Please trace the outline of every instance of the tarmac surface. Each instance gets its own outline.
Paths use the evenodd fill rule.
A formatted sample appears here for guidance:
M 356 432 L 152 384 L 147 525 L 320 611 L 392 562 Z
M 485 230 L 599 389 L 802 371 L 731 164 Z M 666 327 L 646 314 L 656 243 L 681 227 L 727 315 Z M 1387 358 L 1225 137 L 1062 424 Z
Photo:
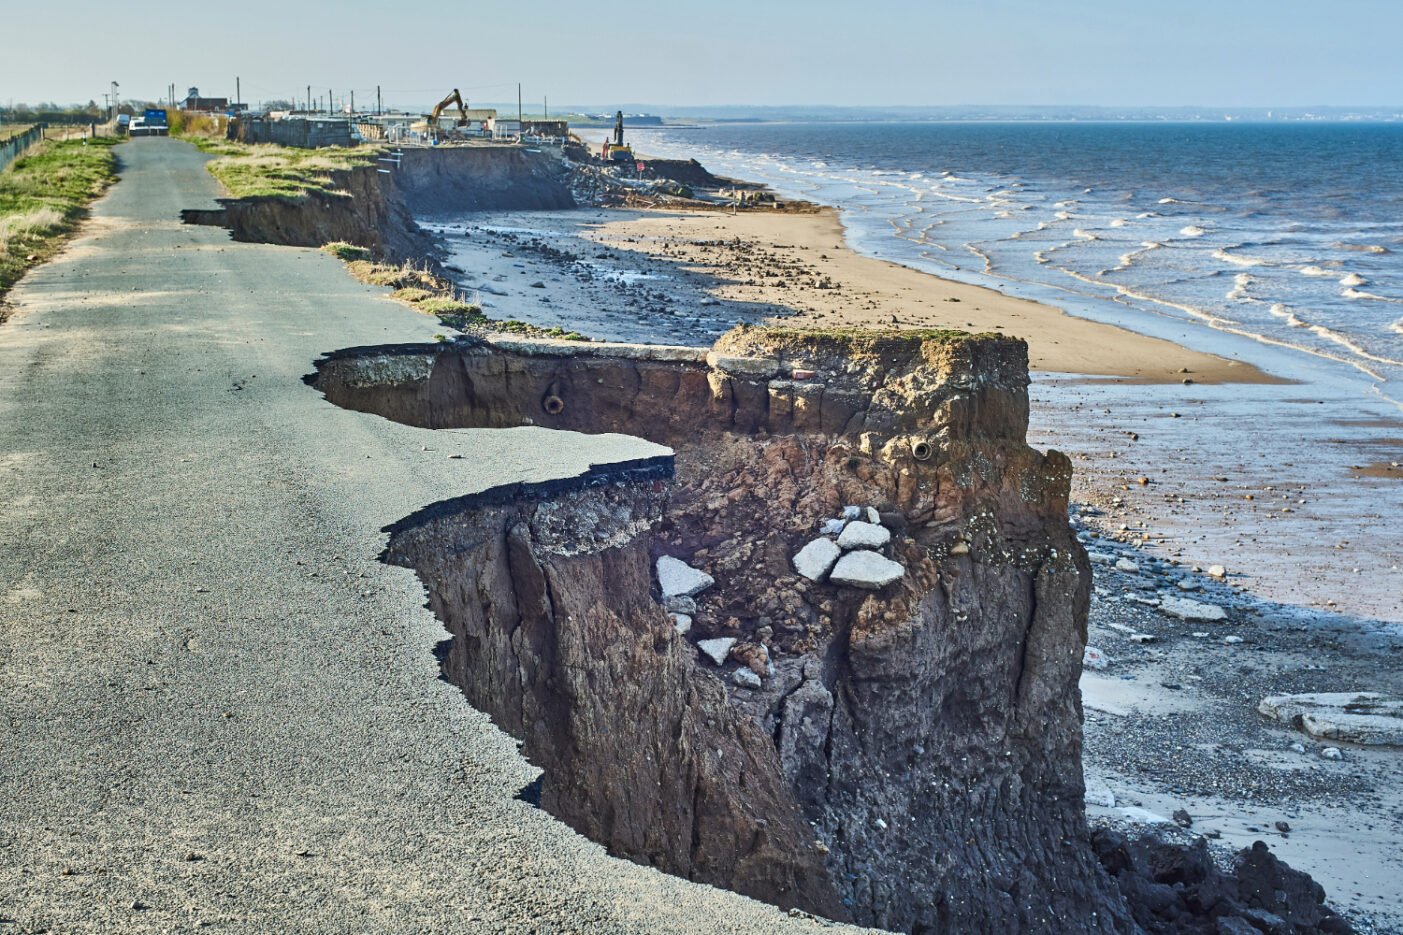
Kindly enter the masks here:
M 198 151 L 176 140 L 149 137 L 118 148 L 123 176 L 70 250 L 26 278 L 10 297 L 18 311 L 0 330 L 0 932 L 811 932 L 828 926 L 617 859 L 514 795 L 537 775 L 513 742 L 439 678 L 433 647 L 445 636 L 412 572 L 377 562 L 385 526 L 430 503 L 509 482 L 571 476 L 599 464 L 663 452 L 643 440 L 534 430 L 424 431 L 334 407 L 301 381 L 320 354 L 340 347 L 432 339 L 434 323 L 352 280 L 334 259 L 312 250 L 232 243 L 221 229 L 181 225 L 180 209 L 210 207 L 219 192 Z

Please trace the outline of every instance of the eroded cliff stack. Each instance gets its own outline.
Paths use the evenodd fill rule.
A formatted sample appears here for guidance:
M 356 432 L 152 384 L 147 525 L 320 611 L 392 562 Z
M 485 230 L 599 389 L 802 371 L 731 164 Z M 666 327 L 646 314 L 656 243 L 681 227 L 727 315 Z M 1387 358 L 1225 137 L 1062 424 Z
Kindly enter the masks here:
M 443 671 L 541 766 L 540 804 L 617 854 L 783 905 L 903 931 L 1128 931 L 1134 927 L 1115 887 L 1096 865 L 1084 819 L 1078 687 L 1090 578 L 1086 557 L 1067 525 L 1069 462 L 1027 446 L 1027 346 L 1002 336 L 936 332 L 866 333 L 737 328 L 708 353 L 689 349 L 509 340 L 359 349 L 323 359 L 314 383 L 337 404 L 428 427 L 508 427 L 527 423 L 586 432 L 629 432 L 673 447 L 676 459 L 606 466 L 574 482 L 496 490 L 433 506 L 394 527 L 386 558 L 417 570 L 450 634 Z M 665 599 L 656 574 L 659 558 L 677 559 L 713 581 Z M 870 580 L 832 571 L 851 557 L 889 572 Z

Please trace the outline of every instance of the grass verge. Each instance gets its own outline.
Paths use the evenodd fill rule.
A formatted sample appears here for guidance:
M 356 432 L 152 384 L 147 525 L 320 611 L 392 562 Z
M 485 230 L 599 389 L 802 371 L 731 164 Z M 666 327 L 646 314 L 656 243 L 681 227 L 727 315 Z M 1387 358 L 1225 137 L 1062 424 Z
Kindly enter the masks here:
M 225 140 L 212 134 L 209 128 L 197 123 L 182 123 L 179 128 L 172 127 L 172 135 L 218 157 L 206 167 L 234 198 L 271 198 L 295 203 L 313 194 L 350 197 L 336 187 L 333 173 L 374 164 L 380 149 L 366 146 L 354 148 L 329 147 L 311 150 L 268 144 L 248 144 Z
M 111 148 L 120 140 L 101 138 L 92 140 L 45 141 L 0 173 L 0 300 L 30 268 L 44 262 L 55 255 L 86 214 L 88 205 L 116 180 L 115 158 Z M 0 320 L 7 316 L 0 302 Z
M 464 302 L 455 284 L 436 275 L 427 269 L 408 264 L 394 265 L 373 261 L 370 249 L 339 241 L 324 244 L 323 251 L 344 261 L 350 274 L 360 282 L 394 289 L 389 297 L 425 314 L 435 316 L 443 326 L 465 333 L 496 333 L 509 332 L 527 336 L 589 342 L 589 337 L 558 327 L 546 329 L 516 320 L 499 321 L 486 317 L 478 305 Z

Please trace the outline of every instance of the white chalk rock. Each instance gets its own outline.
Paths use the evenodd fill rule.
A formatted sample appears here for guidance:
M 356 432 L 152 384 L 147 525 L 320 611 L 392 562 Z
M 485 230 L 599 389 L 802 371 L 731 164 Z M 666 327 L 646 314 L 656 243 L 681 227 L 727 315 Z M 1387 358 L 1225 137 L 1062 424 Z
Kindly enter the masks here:
M 1117 570 L 1124 572 L 1138 574 L 1140 570 L 1139 565 L 1135 562 L 1125 558 L 1120 558 L 1115 561 L 1114 566 Z
M 673 621 L 676 632 L 680 635 L 684 635 L 689 632 L 693 623 L 693 619 L 690 615 L 681 613 L 674 613 L 670 615 Z
M 1218 579 L 1222 579 L 1226 577 L 1227 573 L 1226 567 L 1220 564 L 1215 564 L 1208 567 L 1206 573 L 1211 577 Z
M 657 560 L 656 569 L 659 585 L 664 599 L 679 596 L 693 596 L 712 586 L 715 582 L 712 576 L 693 568 L 680 560 L 670 556 L 662 556 Z
M 1176 587 L 1183 591 L 1190 592 L 1199 590 L 1201 586 L 1198 582 L 1193 579 L 1185 577 L 1176 581 Z
M 1084 667 L 1096 670 L 1104 670 L 1110 665 L 1110 659 L 1099 649 L 1092 646 L 1087 646 L 1084 650 L 1083 663 Z
M 1110 565 L 1114 563 L 1116 557 L 1111 553 L 1100 551 L 1088 551 L 1088 558 L 1093 564 Z
M 731 648 L 736 642 L 735 638 L 725 637 L 698 641 L 697 647 L 718 666 L 724 664 Z
M 732 676 L 732 681 L 739 686 L 754 690 L 760 689 L 762 685 L 761 677 L 748 668 L 743 667 L 736 670 Z
M 830 581 L 836 584 L 876 590 L 901 578 L 905 573 L 904 567 L 900 564 L 871 551 L 852 551 L 844 555 L 834 567 L 830 575 Z
M 792 559 L 793 566 L 798 573 L 811 581 L 820 582 L 828 575 L 841 555 L 841 548 L 829 538 L 818 538 L 805 545 Z
M 1391 698 L 1375 692 L 1326 692 L 1271 696 L 1261 702 L 1258 709 L 1261 714 L 1296 728 L 1314 738 L 1370 745 L 1403 746 L 1403 699 Z
M 1343 757 L 1342 751 L 1338 748 L 1334 747 L 1327 747 L 1322 749 L 1320 754 L 1323 758 L 1340 761 Z
M 887 544 L 891 539 L 891 532 L 886 527 L 876 524 L 860 521 L 853 521 L 848 524 L 838 538 L 838 544 L 843 550 L 858 549 L 872 549 L 879 548 Z
M 880 513 L 874 507 L 868 507 L 866 510 L 866 517 L 868 522 L 874 524 L 881 524 Z
M 1224 637 L 1223 642 L 1230 645 L 1243 644 L 1244 640 L 1242 637 L 1234 635 L 1231 635 Z
M 847 523 L 847 520 L 841 519 L 830 519 L 825 521 L 820 528 L 820 532 L 826 535 L 840 535 Z
M 1225 610 L 1219 606 L 1175 596 L 1163 595 L 1161 599 L 1160 610 L 1172 616 L 1188 621 L 1220 622 L 1226 619 L 1227 615 Z
M 849 505 L 844 507 L 842 517 L 845 521 L 851 521 L 861 519 L 861 508 L 854 505 Z

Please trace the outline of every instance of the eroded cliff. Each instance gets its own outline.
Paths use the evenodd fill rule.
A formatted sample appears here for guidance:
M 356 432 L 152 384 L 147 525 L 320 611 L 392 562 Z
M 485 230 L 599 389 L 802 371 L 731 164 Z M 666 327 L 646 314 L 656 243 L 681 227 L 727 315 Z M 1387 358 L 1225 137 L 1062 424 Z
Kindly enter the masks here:
M 395 527 L 386 557 L 418 570 L 452 636 L 443 671 L 524 745 L 525 754 L 543 769 L 540 804 L 619 854 L 783 905 L 906 931 L 1128 931 L 1134 927 L 1115 887 L 1098 868 L 1083 817 L 1078 683 L 1089 587 L 1089 567 L 1067 524 L 1068 460 L 1027 447 L 1026 346 L 1001 336 L 940 333 L 850 334 L 737 328 L 711 351 L 512 340 L 350 350 L 324 359 L 313 382 L 338 404 L 426 427 L 542 426 L 636 434 L 674 447 L 673 473 L 604 470 L 576 489 L 510 489 L 437 506 Z M 900 572 L 859 587 L 830 568 L 796 570 L 795 555 L 820 539 L 819 552 L 862 554 Z M 710 588 L 665 598 L 653 569 L 667 555 L 715 579 Z M 856 547 L 837 532 L 845 523 L 872 539 Z

